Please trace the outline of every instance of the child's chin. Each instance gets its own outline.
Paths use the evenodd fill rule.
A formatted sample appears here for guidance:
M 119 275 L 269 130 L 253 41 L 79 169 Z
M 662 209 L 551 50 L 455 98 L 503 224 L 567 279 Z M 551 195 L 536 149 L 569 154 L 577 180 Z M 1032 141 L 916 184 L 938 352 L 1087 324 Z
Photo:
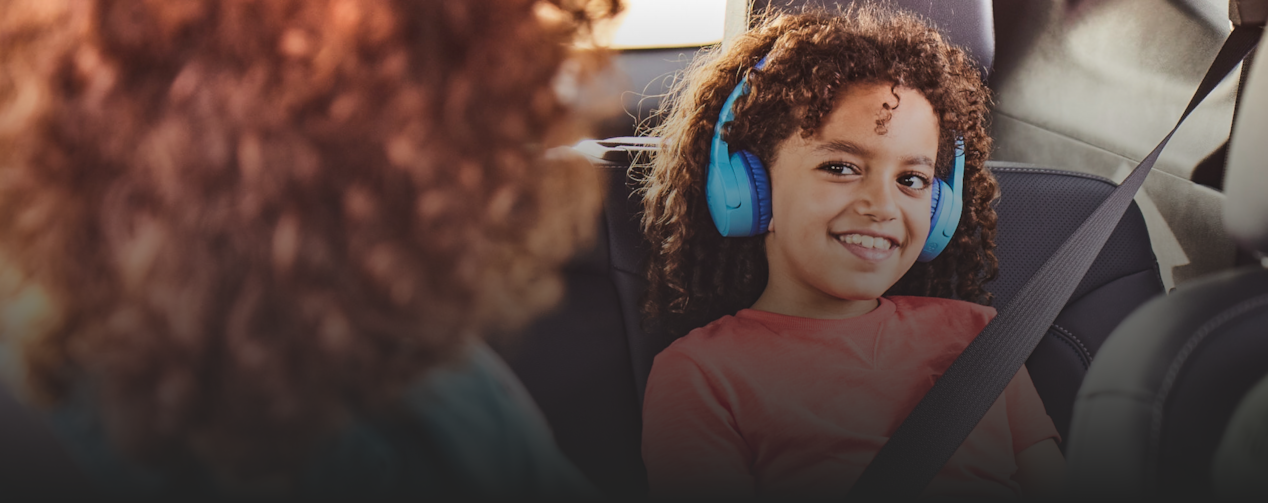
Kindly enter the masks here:
M 857 301 L 874 300 L 882 296 L 888 290 L 888 286 L 881 287 L 877 285 L 865 285 L 856 284 L 852 285 L 840 285 L 836 287 L 829 293 L 833 296 L 842 300 Z
M 895 276 L 891 274 L 878 274 L 881 270 L 874 273 L 855 273 L 845 277 L 834 278 L 827 293 L 843 300 L 872 300 L 880 297 L 896 283 L 900 276 Z

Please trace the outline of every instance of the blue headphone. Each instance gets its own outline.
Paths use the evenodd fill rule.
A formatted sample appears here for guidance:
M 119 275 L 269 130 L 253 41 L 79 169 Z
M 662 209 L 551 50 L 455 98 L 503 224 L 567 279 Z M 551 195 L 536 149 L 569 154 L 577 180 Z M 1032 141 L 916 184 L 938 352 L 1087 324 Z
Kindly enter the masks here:
M 749 92 L 746 76 L 724 102 L 713 136 L 708 170 L 706 192 L 707 203 L 716 227 L 724 237 L 747 237 L 765 233 L 772 217 L 770 183 L 766 169 L 757 156 L 745 150 L 733 152 L 722 138 L 723 127 L 734 120 L 734 101 Z M 917 260 L 923 262 L 931 261 L 942 252 L 950 241 L 961 218 L 964 165 L 964 138 L 957 138 L 952 179 L 951 184 L 935 177 L 932 189 L 931 226 L 929 234 Z M 764 57 L 754 68 L 759 71 L 767 62 Z

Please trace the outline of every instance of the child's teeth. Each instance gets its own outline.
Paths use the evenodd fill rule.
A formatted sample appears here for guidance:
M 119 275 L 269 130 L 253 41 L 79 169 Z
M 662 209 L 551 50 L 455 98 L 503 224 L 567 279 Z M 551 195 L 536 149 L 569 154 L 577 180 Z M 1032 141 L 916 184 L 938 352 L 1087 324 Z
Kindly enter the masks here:
M 877 237 L 854 234 L 849 234 L 838 237 L 841 242 L 852 244 L 856 244 L 863 247 L 884 250 L 890 249 L 893 245 L 886 239 Z

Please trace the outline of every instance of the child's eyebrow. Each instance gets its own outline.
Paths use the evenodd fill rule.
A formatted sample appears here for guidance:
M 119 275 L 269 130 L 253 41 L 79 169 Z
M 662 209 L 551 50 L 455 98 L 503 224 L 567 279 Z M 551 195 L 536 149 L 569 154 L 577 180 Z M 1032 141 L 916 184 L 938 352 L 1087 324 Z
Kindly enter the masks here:
M 868 149 L 849 141 L 843 140 L 831 140 L 823 143 L 814 149 L 817 152 L 823 152 L 844 153 L 856 155 L 862 157 L 872 157 L 872 152 Z M 925 155 L 917 155 L 915 156 L 905 156 L 900 159 L 901 163 L 908 166 L 915 165 L 924 165 L 931 168 L 935 168 L 934 160 Z
M 818 152 L 837 152 L 851 154 L 869 158 L 873 152 L 852 142 L 841 140 L 828 140 L 814 149 Z
M 935 168 L 935 164 L 933 160 L 926 156 L 920 155 L 918 156 L 913 156 L 903 157 L 901 160 L 903 164 L 908 166 L 917 165 L 924 165 L 932 169 Z

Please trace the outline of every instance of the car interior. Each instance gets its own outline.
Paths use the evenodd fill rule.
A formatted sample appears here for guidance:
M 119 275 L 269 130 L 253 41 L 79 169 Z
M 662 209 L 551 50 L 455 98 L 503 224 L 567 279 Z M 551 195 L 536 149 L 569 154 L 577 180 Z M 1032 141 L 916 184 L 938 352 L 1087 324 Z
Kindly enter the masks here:
M 1197 326 L 1263 289 L 1258 249 L 1237 246 L 1224 227 L 1223 179 L 1234 113 L 1255 114 L 1236 107 L 1248 64 L 1223 81 L 1180 127 L 1108 241 L 1026 363 L 1045 406 L 1061 434 L 1073 484 L 1090 492 L 1111 491 L 1130 496 L 1179 488 L 1196 495 L 1210 493 L 1210 458 L 1240 397 L 1268 371 L 1268 339 L 1253 331 L 1253 317 L 1265 315 L 1262 304 L 1243 309 L 1227 337 L 1194 335 Z M 1049 0 L 1021 2 L 899 0 L 895 4 L 926 17 L 975 58 L 994 93 L 992 170 L 1000 184 L 998 241 L 999 275 L 988 287 L 1002 307 L 1174 124 L 1234 24 L 1263 25 L 1265 3 L 1210 0 Z M 641 496 L 647 489 L 640 453 L 640 404 L 652 361 L 673 339 L 641 321 L 642 259 L 646 246 L 638 227 L 639 204 L 629 170 L 640 154 L 655 148 L 657 139 L 637 136 L 654 122 L 661 97 L 702 46 L 618 49 L 616 67 L 628 80 L 621 113 L 604 124 L 598 140 L 582 142 L 573 149 L 589 158 L 609 187 L 597 245 L 567 268 L 568 294 L 560 307 L 499 348 L 547 416 L 562 450 L 600 487 L 613 496 Z M 839 2 L 757 0 L 738 19 L 749 19 L 765 11 Z M 1132 413 L 1109 397 L 1133 403 Z M 1224 283 L 1208 287 L 1211 278 L 1226 278 Z
M 1078 490 L 1086 494 L 1117 496 L 1164 494 L 1188 498 L 1209 497 L 1219 466 L 1212 463 L 1232 416 L 1250 389 L 1268 373 L 1268 341 L 1262 329 L 1268 313 L 1268 277 L 1262 267 L 1251 266 L 1211 274 L 1182 286 L 1172 294 L 1147 304 L 1124 321 L 1102 348 L 1077 397 L 1069 461 Z M 1267 181 L 1262 170 L 1263 146 L 1268 107 L 1264 57 L 1262 53 L 1251 62 L 1238 107 L 1238 119 L 1228 146 L 1226 196 L 1223 216 L 1227 232 L 1246 249 L 1259 253 L 1265 252 L 1265 206 L 1256 192 Z M 1220 487 L 1220 496 L 1243 497 L 1232 487 Z
M 1262 257 L 1268 250 L 1268 201 L 1258 195 L 1268 188 L 1262 140 L 1268 132 L 1268 64 L 1260 54 L 1224 80 L 1179 129 L 1096 258 L 1025 364 L 1059 432 L 1071 489 L 1090 496 L 1211 495 L 1211 459 L 1232 413 L 1248 390 L 1268 374 L 1268 336 L 1261 328 L 1268 320 L 1268 276 Z M 1233 26 L 1263 26 L 1268 16 L 1268 0 L 856 0 L 890 2 L 924 16 L 976 59 L 994 96 L 991 130 L 996 146 L 988 165 L 1000 183 L 998 239 L 999 276 L 988 285 L 997 308 L 1004 306 L 1175 123 Z M 850 4 L 849 0 L 717 0 L 711 23 L 724 29 L 711 39 L 612 46 L 616 54 L 612 71 L 625 81 L 620 112 L 604 122 L 595 137 L 572 148 L 589 159 L 608 188 L 596 243 L 566 266 L 567 293 L 557 308 L 522 331 L 492 341 L 544 412 L 560 448 L 598 488 L 615 498 L 639 498 L 648 492 L 640 450 L 642 397 L 654 357 L 674 340 L 642 319 L 639 307 L 644 288 L 642 259 L 648 246 L 637 225 L 640 207 L 631 169 L 659 140 L 639 135 L 655 123 L 662 96 L 694 56 L 742 30 L 757 15 L 814 4 Z M 50 458 L 61 455 L 42 448 L 50 442 L 28 436 L 9 397 L 0 395 L 0 441 L 20 452 L 44 452 Z M 52 480 L 66 461 L 31 457 L 21 465 L 0 454 L 0 471 L 11 475 L 25 471 Z M 645 2 L 662 8 L 691 2 Z M 660 11 L 651 18 L 673 19 L 675 12 Z

